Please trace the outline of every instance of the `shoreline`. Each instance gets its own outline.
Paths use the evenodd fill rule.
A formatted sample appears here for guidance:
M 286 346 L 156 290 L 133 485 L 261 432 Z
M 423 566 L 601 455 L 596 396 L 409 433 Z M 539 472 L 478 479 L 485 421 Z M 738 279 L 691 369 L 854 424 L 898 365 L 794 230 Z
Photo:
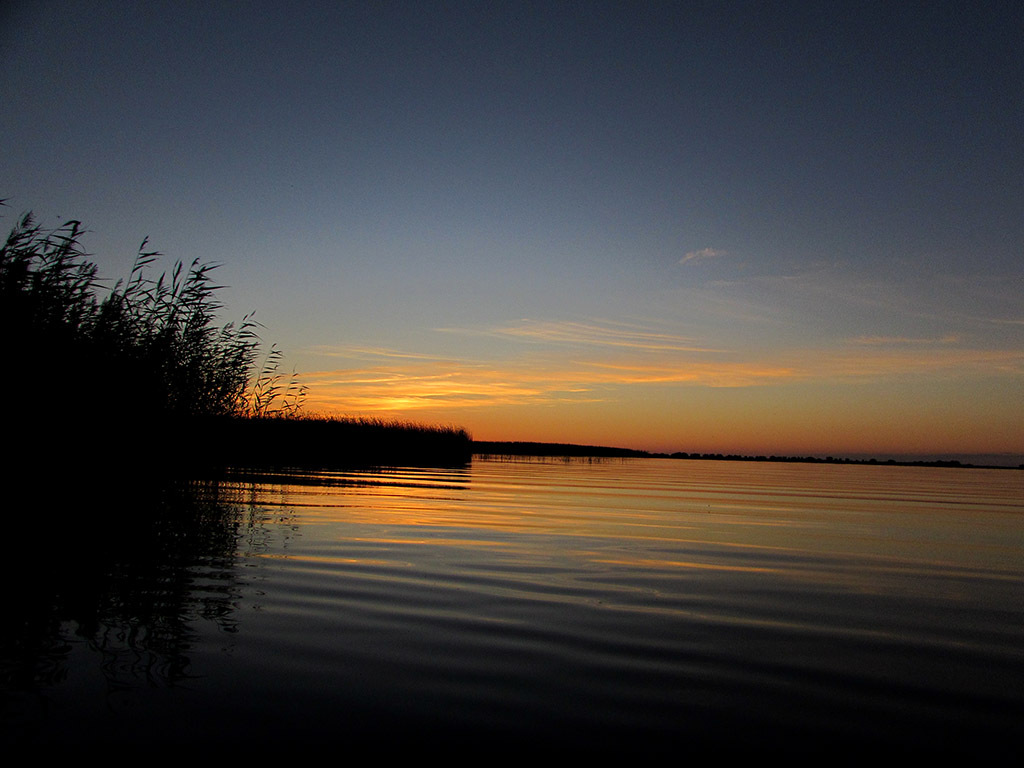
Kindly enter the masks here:
M 884 459 L 872 458 L 759 455 L 683 452 L 664 453 L 604 446 L 592 446 L 575 444 L 509 441 L 473 441 L 473 454 L 496 458 L 529 456 L 555 458 L 663 458 L 681 460 L 702 460 L 780 463 L 802 463 L 883 466 L 914 466 L 965 469 L 986 469 L 1017 470 L 1024 469 L 1024 464 L 1010 465 L 967 462 L 955 459 Z

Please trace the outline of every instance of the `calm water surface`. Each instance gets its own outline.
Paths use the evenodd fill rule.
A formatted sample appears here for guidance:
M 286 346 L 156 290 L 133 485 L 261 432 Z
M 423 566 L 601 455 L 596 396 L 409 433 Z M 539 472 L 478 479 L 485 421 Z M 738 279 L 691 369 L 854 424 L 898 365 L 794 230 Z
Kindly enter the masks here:
M 0 683 L 6 743 L 240 745 L 293 749 L 318 743 L 450 748 L 613 750 L 720 750 L 949 751 L 998 757 L 1020 755 L 1024 719 L 1024 471 L 655 460 L 585 462 L 477 460 L 461 469 L 309 473 L 235 479 L 135 501 L 123 518 L 87 513 L 92 503 L 18 533 L 36 561 L 8 569 L 9 623 L 0 652 Z

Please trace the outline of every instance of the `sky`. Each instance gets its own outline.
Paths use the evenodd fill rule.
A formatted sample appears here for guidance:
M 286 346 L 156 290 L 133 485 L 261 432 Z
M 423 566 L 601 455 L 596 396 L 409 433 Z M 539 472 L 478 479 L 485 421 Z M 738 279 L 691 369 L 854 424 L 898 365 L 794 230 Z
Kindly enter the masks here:
M 255 311 L 266 344 L 276 344 L 308 389 L 306 411 L 459 425 L 481 440 L 539 440 L 673 451 L 788 455 L 999 456 L 1024 462 L 1024 4 L 1017 2 L 707 2 L 115 2 L 16 0 L 0 5 L 0 191 L 5 231 L 27 209 L 47 226 L 80 219 L 90 231 L 83 242 L 108 286 L 128 274 L 143 238 L 173 261 L 219 262 L 225 323 Z

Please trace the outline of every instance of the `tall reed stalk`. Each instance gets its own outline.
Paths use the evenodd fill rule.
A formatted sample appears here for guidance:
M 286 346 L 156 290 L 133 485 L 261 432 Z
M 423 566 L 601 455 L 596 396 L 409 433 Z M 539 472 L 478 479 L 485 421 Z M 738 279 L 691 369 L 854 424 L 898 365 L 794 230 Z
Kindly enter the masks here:
M 282 353 L 274 347 L 260 365 L 259 325 L 249 314 L 238 324 L 216 325 L 217 315 L 222 308 L 214 275 L 219 265 L 194 261 L 186 268 L 181 261 L 154 279 L 150 274 L 160 255 L 143 242 L 129 277 L 104 293 L 98 284 L 97 269 L 81 246 L 82 225 L 73 220 L 56 229 L 46 231 L 26 213 L 15 225 L 0 250 L 0 331 L 6 382 L 20 393 L 36 395 L 54 409 L 71 402 L 72 408 L 135 411 L 142 417 L 200 417 L 292 415 L 300 408 L 305 391 L 293 376 L 288 382 L 278 371 Z
M 24 473 L 83 468 L 85 477 L 98 468 L 123 467 L 137 477 L 161 465 L 210 465 L 229 462 L 258 466 L 367 464 L 462 463 L 472 456 L 472 440 L 465 430 L 363 419 L 306 418 L 299 415 L 306 392 L 294 373 L 289 377 L 279 371 L 283 354 L 274 346 L 262 353 L 258 322 L 249 314 L 238 324 L 217 325 L 219 285 L 214 278 L 218 265 L 200 262 L 176 263 L 171 271 L 151 276 L 160 255 L 143 242 L 129 276 L 108 290 L 99 285 L 96 266 L 81 246 L 82 226 L 77 220 L 46 231 L 27 214 L 17 221 L 0 250 L 0 378 L 8 392 L 4 437 L 18 449 L 12 477 L 26 478 Z

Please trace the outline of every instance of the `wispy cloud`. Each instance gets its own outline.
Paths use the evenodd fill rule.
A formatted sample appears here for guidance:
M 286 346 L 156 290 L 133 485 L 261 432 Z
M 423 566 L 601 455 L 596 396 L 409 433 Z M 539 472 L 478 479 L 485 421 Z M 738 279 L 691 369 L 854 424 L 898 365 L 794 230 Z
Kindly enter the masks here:
M 529 342 L 567 346 L 624 348 L 642 351 L 681 352 L 711 352 L 716 350 L 700 345 L 691 337 L 657 331 L 641 325 L 595 320 L 582 322 L 576 321 L 536 321 L 525 319 L 518 323 L 481 330 L 447 328 L 443 331 L 488 335 Z
M 685 254 L 678 264 L 684 264 L 711 259 L 718 258 L 727 255 L 727 251 L 711 248 L 706 248 L 698 250 L 692 251 Z
M 948 334 L 941 337 L 931 338 L 919 338 L 896 336 L 861 336 L 850 340 L 853 344 L 869 346 L 900 346 L 943 345 L 956 344 L 962 342 L 962 337 L 955 334 Z
M 629 385 L 662 384 L 696 385 L 718 388 L 726 388 L 764 385 L 802 378 L 803 374 L 800 369 L 786 363 L 730 361 L 686 361 L 644 364 L 620 362 L 591 362 L 582 364 L 591 371 L 590 377 L 606 385 Z
M 996 325 L 1024 325 L 1024 318 L 981 318 L 980 321 L 983 322 Z
M 673 331 L 661 323 L 590 318 L 581 320 L 524 320 L 499 326 L 437 329 L 449 333 L 514 342 L 502 345 L 487 343 L 475 355 L 464 345 L 458 358 L 386 346 L 342 345 L 305 350 L 321 358 L 322 370 L 304 375 L 311 409 L 353 414 L 372 412 L 441 412 L 454 409 L 571 403 L 628 402 L 646 387 L 690 387 L 735 388 L 774 386 L 798 382 L 827 384 L 876 381 L 915 376 L 935 377 L 994 376 L 1024 377 L 1024 349 L 980 346 L 971 337 L 941 332 L 930 335 L 863 335 L 823 345 L 819 337 L 806 345 L 792 340 L 785 346 L 748 345 L 725 348 L 702 344 L 698 338 Z
M 394 359 L 439 360 L 447 359 L 435 355 L 399 350 L 383 347 L 352 345 L 322 345 L 306 348 L 302 351 L 315 356 L 344 358 L 349 359 Z
M 498 367 L 479 364 L 410 362 L 379 365 L 367 368 L 313 372 L 303 377 L 309 388 L 310 407 L 349 413 L 372 411 L 406 411 L 528 404 L 538 405 L 569 401 L 582 402 L 603 399 L 591 391 L 595 383 L 570 371 L 559 372 L 538 365 L 534 367 L 514 362 Z
M 394 356 L 358 366 L 305 374 L 311 408 L 345 413 L 443 410 L 500 406 L 611 401 L 628 397 L 623 388 L 654 386 L 698 386 L 718 388 L 769 386 L 794 382 L 870 381 L 905 376 L 930 376 L 999 375 L 1024 376 L 1024 351 L 966 349 L 944 344 L 918 345 L 869 343 L 828 350 L 793 350 L 760 357 L 752 356 L 654 353 L 650 356 L 603 354 L 577 359 L 552 356 L 541 358 L 521 357 L 493 363 Z
M 818 378 L 876 378 L 906 375 L 967 375 L 971 374 L 1024 376 L 1024 350 L 1014 349 L 976 349 L 942 346 L 920 347 L 885 347 L 873 348 L 869 346 L 864 351 L 852 349 L 826 354 L 820 357 Z

